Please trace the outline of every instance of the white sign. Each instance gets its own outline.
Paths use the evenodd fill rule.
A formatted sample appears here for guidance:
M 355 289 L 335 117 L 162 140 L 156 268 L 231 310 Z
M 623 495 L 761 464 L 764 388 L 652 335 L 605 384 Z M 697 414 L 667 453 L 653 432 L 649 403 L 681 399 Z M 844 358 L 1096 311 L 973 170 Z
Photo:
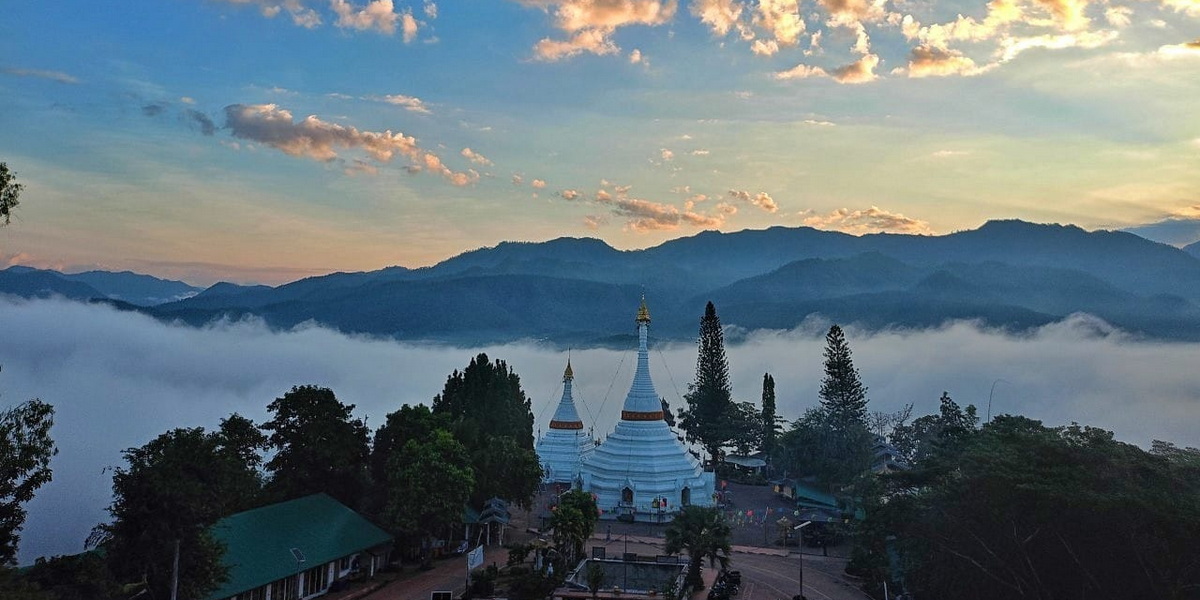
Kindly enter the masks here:
M 483 565 L 484 561 L 484 548 L 482 544 L 471 551 L 467 554 L 467 566 L 468 570 L 477 568 Z

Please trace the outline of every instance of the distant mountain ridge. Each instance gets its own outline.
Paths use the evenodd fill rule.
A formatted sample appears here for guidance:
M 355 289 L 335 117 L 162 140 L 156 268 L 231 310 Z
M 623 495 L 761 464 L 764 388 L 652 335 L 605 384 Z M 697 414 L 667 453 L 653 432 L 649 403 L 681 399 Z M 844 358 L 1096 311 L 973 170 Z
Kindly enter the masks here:
M 746 330 L 794 328 L 812 315 L 869 328 L 937 326 L 949 319 L 973 319 L 987 326 L 1021 330 L 1056 321 L 1076 312 L 1089 312 L 1131 332 L 1153 338 L 1200 340 L 1200 259 L 1185 251 L 1123 232 L 1087 231 L 1071 225 L 1042 225 L 1010 220 L 988 222 L 977 229 L 940 236 L 881 234 L 857 236 L 802 227 L 701 233 L 642 250 L 618 250 L 595 238 L 561 238 L 544 242 L 507 242 L 466 252 L 432 266 L 415 269 L 392 267 L 376 271 L 315 276 L 275 287 L 217 284 L 191 297 L 140 309 L 157 317 L 200 325 L 219 318 L 260 317 L 272 326 L 285 328 L 312 321 L 344 331 L 407 339 L 476 344 L 532 339 L 563 345 L 618 344 L 632 333 L 632 312 L 643 292 L 651 307 L 656 337 L 691 341 L 705 302 L 713 299 L 725 324 Z M 56 293 L 79 298 L 80 289 Z
M 18 266 L 13 266 L 0 271 L 0 292 L 23 297 L 39 297 L 54 295 L 81 300 L 102 299 L 118 301 L 139 306 L 150 306 L 183 299 L 198 294 L 202 289 L 179 281 L 169 280 L 127 271 L 118 272 L 94 271 L 72 274 L 65 274 L 57 271 Z

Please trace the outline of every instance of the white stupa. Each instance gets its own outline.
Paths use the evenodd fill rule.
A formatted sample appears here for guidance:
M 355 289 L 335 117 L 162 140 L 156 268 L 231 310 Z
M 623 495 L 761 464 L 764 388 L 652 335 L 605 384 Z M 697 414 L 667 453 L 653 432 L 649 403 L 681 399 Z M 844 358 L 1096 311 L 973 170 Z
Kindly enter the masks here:
M 603 518 L 632 517 L 638 520 L 660 520 L 678 511 L 681 506 L 691 504 L 706 506 L 713 504 L 715 474 L 703 470 L 701 465 L 664 421 L 660 398 L 656 392 L 649 372 L 648 343 L 649 312 L 643 297 L 636 320 L 639 334 L 638 360 L 633 381 L 624 403 L 620 420 L 613 431 L 590 455 L 583 457 L 580 472 L 581 487 L 595 495 Z
M 586 432 L 575 406 L 572 393 L 573 372 L 569 359 L 563 376 L 563 395 L 550 422 L 548 430 L 537 442 L 536 449 L 543 471 L 543 482 L 572 484 L 578 478 L 581 458 L 594 450 L 595 445 L 590 433 Z

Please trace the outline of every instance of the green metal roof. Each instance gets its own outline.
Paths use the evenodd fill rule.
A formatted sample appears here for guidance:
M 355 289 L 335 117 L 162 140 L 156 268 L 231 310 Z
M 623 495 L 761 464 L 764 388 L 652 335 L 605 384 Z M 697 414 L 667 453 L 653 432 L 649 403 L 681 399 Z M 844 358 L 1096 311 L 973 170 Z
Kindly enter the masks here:
M 217 522 L 211 529 L 214 536 L 227 546 L 223 561 L 230 567 L 229 580 L 208 596 L 208 600 L 226 598 L 319 565 L 362 551 L 391 542 L 392 536 L 369 522 L 359 514 L 325 494 L 321 493 L 232 515 Z M 301 552 L 305 560 L 300 566 L 292 552 L 293 547 Z

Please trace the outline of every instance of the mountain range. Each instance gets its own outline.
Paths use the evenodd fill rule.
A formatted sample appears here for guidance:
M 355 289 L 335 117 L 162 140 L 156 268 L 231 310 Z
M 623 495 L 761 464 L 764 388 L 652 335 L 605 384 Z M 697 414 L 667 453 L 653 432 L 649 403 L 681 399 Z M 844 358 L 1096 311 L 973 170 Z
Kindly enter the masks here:
M 575 346 L 627 344 L 638 299 L 644 293 L 651 308 L 656 338 L 693 340 L 706 301 L 713 301 L 723 322 L 739 331 L 794 328 L 811 316 L 873 329 L 930 327 L 955 319 L 972 319 L 986 326 L 1018 331 L 1050 323 L 1077 312 L 1088 312 L 1132 333 L 1157 339 L 1200 340 L 1200 258 L 1189 252 L 1126 233 L 1008 220 L 988 222 L 979 228 L 940 236 L 877 234 L 857 236 L 802 227 L 702 233 L 641 250 L 621 251 L 597 239 L 561 238 L 545 242 L 509 242 L 464 253 L 427 268 L 391 267 L 371 272 L 333 273 L 273 287 L 220 283 L 202 290 L 184 284 L 128 273 L 86 273 L 70 275 L 17 267 L 0 272 L 0 292 L 24 296 L 55 294 L 77 299 L 101 299 L 166 320 L 202 325 L 216 319 L 255 316 L 280 329 L 311 321 L 344 331 L 405 339 L 474 344 L 530 339 Z

